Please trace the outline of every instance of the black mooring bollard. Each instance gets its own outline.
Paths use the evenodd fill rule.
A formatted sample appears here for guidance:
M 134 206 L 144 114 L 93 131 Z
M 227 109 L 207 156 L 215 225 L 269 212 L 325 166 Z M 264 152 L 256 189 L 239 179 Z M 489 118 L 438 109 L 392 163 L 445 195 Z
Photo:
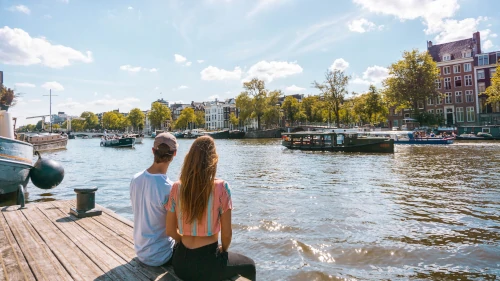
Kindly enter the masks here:
M 76 204 L 76 208 L 70 208 L 70 213 L 76 217 L 81 218 L 101 215 L 103 211 L 95 208 L 95 192 L 99 189 L 96 187 L 92 188 L 75 188 L 74 191 L 76 192 L 77 196 Z

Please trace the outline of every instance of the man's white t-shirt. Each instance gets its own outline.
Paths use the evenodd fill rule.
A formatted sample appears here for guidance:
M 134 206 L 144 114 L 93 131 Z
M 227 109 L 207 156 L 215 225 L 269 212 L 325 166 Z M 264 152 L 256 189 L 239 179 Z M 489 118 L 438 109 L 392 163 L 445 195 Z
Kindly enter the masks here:
M 170 237 L 166 235 L 166 216 L 167 212 L 164 206 L 167 203 L 173 182 L 169 180 L 167 176 L 162 174 L 152 174 L 145 170 L 136 174 L 131 181 L 130 186 L 130 195 L 134 217 L 134 245 L 136 253 L 140 261 L 151 266 L 159 266 L 164 264 L 171 258 L 175 241 Z

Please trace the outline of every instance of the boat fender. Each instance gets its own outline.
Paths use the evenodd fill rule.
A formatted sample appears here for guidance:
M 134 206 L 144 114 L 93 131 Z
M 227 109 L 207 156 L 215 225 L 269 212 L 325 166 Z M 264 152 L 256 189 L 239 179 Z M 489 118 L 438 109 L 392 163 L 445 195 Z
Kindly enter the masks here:
M 35 153 L 39 157 L 33 168 L 31 169 L 29 174 L 31 179 L 32 183 L 39 188 L 44 189 L 50 189 L 55 187 L 59 185 L 62 181 L 64 177 L 64 169 L 60 163 L 54 160 L 48 159 L 43 159 L 37 150 Z

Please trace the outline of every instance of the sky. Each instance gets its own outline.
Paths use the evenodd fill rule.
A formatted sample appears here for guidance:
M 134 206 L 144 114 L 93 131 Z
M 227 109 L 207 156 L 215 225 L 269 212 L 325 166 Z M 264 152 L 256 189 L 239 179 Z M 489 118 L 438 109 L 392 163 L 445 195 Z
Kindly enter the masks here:
M 0 71 L 4 71 L 4 84 L 22 94 L 17 105 L 8 111 L 18 118 L 18 125 L 35 124 L 38 120 L 25 117 L 49 114 L 49 90 L 52 89 L 52 113 L 61 111 L 78 116 L 82 111 L 104 112 L 116 109 L 126 113 L 132 108 L 149 109 L 152 102 L 160 98 L 173 102 L 189 103 L 236 97 L 242 90 L 242 83 L 254 77 L 264 80 L 269 90 L 280 89 L 285 94 L 319 94 L 312 86 L 313 81 L 323 81 L 327 69 L 340 69 L 350 76 L 349 92 L 365 92 L 371 83 L 381 88 L 381 81 L 388 75 L 387 67 L 401 58 L 403 51 L 417 49 L 425 51 L 427 39 L 436 44 L 470 38 L 475 31 L 480 31 L 483 52 L 500 50 L 500 15 L 500 0 L 345 0 L 341 1 L 321 0 L 105 0 L 0 0 Z

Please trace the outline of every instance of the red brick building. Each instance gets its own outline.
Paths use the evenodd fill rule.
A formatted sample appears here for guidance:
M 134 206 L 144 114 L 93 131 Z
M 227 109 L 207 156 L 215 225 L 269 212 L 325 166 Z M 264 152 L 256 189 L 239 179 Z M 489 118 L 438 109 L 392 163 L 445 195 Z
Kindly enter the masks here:
M 484 93 L 487 88 L 491 85 L 491 79 L 496 70 L 497 63 L 500 64 L 500 51 L 491 52 L 482 54 L 478 54 L 475 58 L 474 74 L 476 78 L 476 86 L 475 90 L 478 95 L 477 111 L 478 113 L 478 125 L 500 125 L 500 103 L 492 104 L 486 104 L 487 97 Z

